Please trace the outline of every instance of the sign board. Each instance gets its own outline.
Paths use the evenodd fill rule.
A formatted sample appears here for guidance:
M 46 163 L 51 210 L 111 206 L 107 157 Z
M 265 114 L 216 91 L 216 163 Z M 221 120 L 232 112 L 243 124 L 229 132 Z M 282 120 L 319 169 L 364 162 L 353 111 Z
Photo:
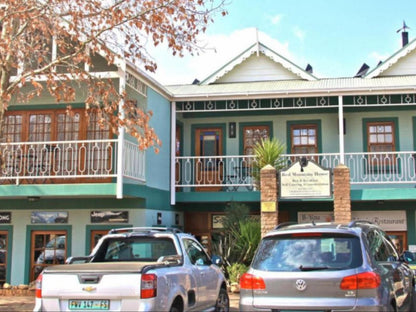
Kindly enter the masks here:
M 0 215 L 0 224 L 7 224 L 11 223 L 11 212 L 1 212 Z
M 381 210 L 375 210 L 371 211 L 351 211 L 351 220 L 364 220 L 369 221 L 380 226 L 383 230 L 388 231 L 407 231 L 407 225 L 406 210 L 387 210 L 389 211 Z M 298 223 L 308 223 L 313 221 L 317 223 L 320 222 L 329 222 L 334 221 L 334 215 L 333 211 L 329 211 L 325 212 L 321 211 L 303 211 L 298 213 Z
M 276 206 L 276 202 L 261 202 L 261 212 L 276 212 L 277 210 Z
M 332 198 L 331 186 L 332 178 L 330 169 L 324 169 L 314 162 L 310 160 L 303 159 L 292 164 L 288 169 L 279 171 L 279 186 L 280 190 L 279 195 L 281 199 L 320 198 Z
M 406 210 L 396 210 L 382 211 L 378 210 L 376 211 L 352 211 L 352 220 L 366 220 L 376 224 L 380 226 L 383 230 L 388 231 L 407 231 L 407 225 Z

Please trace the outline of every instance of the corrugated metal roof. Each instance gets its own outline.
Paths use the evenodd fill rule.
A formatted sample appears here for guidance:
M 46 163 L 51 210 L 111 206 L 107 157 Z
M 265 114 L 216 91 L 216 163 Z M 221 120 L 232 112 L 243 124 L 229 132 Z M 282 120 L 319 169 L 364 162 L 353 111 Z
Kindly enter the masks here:
M 172 93 L 175 100 L 206 99 L 207 97 L 214 98 L 246 97 L 249 96 L 257 97 L 262 96 L 289 96 L 300 95 L 305 96 L 309 95 L 326 94 L 340 95 L 345 94 L 362 94 L 375 93 L 416 92 L 416 76 L 396 76 L 394 77 L 381 77 L 369 79 L 361 78 L 336 78 L 322 79 L 314 81 L 298 80 L 272 81 L 241 83 L 211 84 L 207 85 L 176 85 L 166 86 L 167 90 Z

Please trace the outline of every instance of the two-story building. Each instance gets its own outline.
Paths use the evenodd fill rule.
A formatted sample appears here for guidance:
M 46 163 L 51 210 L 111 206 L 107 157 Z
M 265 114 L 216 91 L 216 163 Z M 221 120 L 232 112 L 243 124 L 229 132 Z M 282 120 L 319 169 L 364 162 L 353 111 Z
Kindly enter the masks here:
M 119 136 L 114 136 L 108 127 L 101 127 L 93 110 L 86 116 L 83 96 L 86 92 L 79 92 L 72 105 L 71 114 L 66 113 L 68 103 L 58 104 L 52 97 L 42 95 L 28 104 L 12 102 L 5 116 L 4 135 L 0 148 L 2 160 L 0 170 L 0 284 L 6 282 L 16 285 L 33 281 L 44 266 L 63 262 L 68 256 L 89 254 L 99 238 L 114 227 L 166 225 L 173 226 L 183 226 L 182 217 L 178 211 L 173 211 L 170 204 L 170 126 L 170 95 L 165 88 L 130 64 L 120 60 L 119 66 L 109 66 L 102 56 L 96 54 L 90 74 L 110 78 L 119 89 L 120 93 L 126 92 L 128 101 L 134 101 L 139 108 L 155 113 L 149 124 L 155 129 L 163 147 L 157 155 L 152 149 L 146 152 L 140 151 L 137 140 L 120 128 Z
M 351 204 L 352 217 L 377 222 L 391 234 L 399 236 L 404 245 L 416 245 L 415 221 L 416 187 L 416 40 L 404 43 L 396 53 L 373 69 L 363 69 L 355 77 L 323 79 L 314 76 L 311 66 L 298 66 L 261 43 L 256 42 L 204 80 L 187 85 L 163 86 L 129 64 L 108 68 L 98 56 L 94 68 L 110 76 L 139 106 L 154 112 L 151 122 L 162 142 L 160 154 L 150 151 L 140 152 L 134 139 L 122 131 L 116 138 L 107 130 L 98 127 L 93 114 L 87 119 L 83 113 L 84 105 L 82 98 L 72 104 L 74 114 L 66 115 L 65 108 L 44 95 L 29 105 L 13 102 L 6 115 L 4 141 L 1 145 L 3 161 L 0 178 L 0 282 L 18 284 L 31 282 L 45 265 L 62 262 L 67 256 L 88 254 L 100 236 L 113 227 L 142 226 L 176 226 L 194 234 L 209 248 L 213 234 L 221 230 L 221 217 L 230 202 L 245 203 L 253 214 L 260 214 L 260 192 L 252 179 L 253 145 L 262 138 L 275 137 L 285 144 L 286 152 L 283 156 L 288 166 L 296 160 L 306 158 L 330 170 L 343 163 L 350 169 Z M 279 199 L 279 221 L 330 221 L 333 216 L 333 198 Z
M 415 219 L 416 179 L 415 153 L 416 137 L 416 41 L 408 42 L 407 33 L 403 33 L 403 46 L 393 55 L 371 70 L 364 64 L 355 77 L 323 79 L 313 76 L 312 67 L 308 64 L 303 69 L 261 43 L 256 42 L 204 80 L 188 85 L 169 86 L 168 90 L 174 95 L 173 111 L 176 142 L 172 155 L 175 161 L 171 176 L 175 178 L 171 185 L 172 203 L 179 210 L 184 212 L 184 229 L 193 233 L 209 245 L 213 234 L 221 230 L 221 216 L 227 204 L 234 202 L 243 203 L 249 206 L 254 214 L 260 214 L 260 195 L 251 178 L 254 144 L 262 138 L 269 137 L 277 138 L 287 149 L 283 156 L 288 166 L 296 160 L 304 158 L 314 161 L 322 167 L 332 169 L 343 163 L 350 169 L 351 206 L 352 218 L 369 220 L 380 224 L 389 234 L 398 236 L 404 246 L 416 245 Z M 333 220 L 334 203 L 332 198 L 305 198 L 280 199 L 278 205 L 279 221 L 294 221 L 301 222 Z

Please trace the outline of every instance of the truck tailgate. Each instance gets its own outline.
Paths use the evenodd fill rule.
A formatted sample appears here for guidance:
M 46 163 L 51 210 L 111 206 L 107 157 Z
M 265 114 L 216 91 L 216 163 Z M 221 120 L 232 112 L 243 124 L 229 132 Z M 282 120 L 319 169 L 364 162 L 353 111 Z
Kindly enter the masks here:
M 79 310 L 129 310 L 134 309 L 138 310 L 139 306 L 141 275 L 142 268 L 147 264 L 139 263 L 109 263 L 89 263 L 87 264 L 78 264 L 54 266 L 49 268 L 44 272 L 42 280 L 42 305 L 47 310 L 58 310 L 62 311 Z

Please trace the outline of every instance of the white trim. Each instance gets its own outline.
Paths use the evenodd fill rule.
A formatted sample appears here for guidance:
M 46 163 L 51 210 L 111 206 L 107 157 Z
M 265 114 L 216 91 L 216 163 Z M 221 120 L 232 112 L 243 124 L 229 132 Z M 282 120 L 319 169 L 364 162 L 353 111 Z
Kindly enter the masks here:
M 340 158 L 340 162 L 341 164 L 345 164 L 345 159 L 344 140 L 344 127 L 345 129 L 343 114 L 343 98 L 342 96 L 338 96 L 338 118 L 339 144 Z
M 117 168 L 116 191 L 116 199 L 123 199 L 123 189 L 124 155 L 124 144 L 125 130 L 123 127 L 119 127 L 118 143 L 117 160 Z M 125 65 L 123 69 L 121 66 L 118 68 L 119 80 L 119 93 L 122 94 L 124 93 L 126 84 L 125 77 L 126 70 L 125 69 Z M 124 101 L 120 100 L 119 106 L 120 118 L 125 119 L 125 113 L 123 107 Z
M 173 100 L 171 103 L 171 155 L 170 160 L 171 158 L 170 165 L 170 183 L 171 205 L 175 205 L 176 203 L 175 185 L 176 181 L 175 175 L 176 167 L 175 165 L 176 161 L 176 104 Z
M 413 40 L 413 41 L 404 47 L 381 64 L 373 70 L 369 72 L 366 76 L 363 77 L 366 79 L 370 79 L 378 76 L 395 64 L 402 58 L 410 53 L 415 50 L 416 46 L 416 40 Z

